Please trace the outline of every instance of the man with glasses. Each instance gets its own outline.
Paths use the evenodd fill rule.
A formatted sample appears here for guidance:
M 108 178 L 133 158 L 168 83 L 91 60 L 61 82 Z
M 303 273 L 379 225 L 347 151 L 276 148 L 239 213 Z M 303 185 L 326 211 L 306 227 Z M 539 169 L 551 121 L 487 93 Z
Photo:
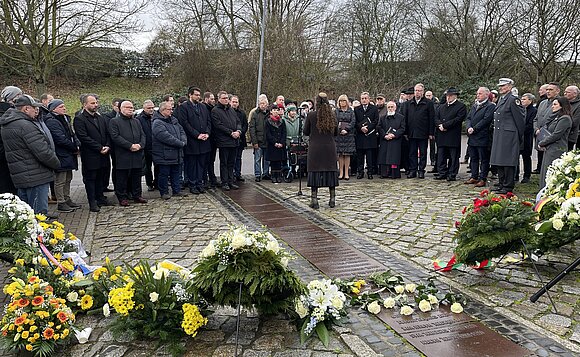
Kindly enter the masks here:
M 14 100 L 14 108 L 9 108 L 0 120 L 1 135 L 4 146 L 6 159 L 11 177 L 17 190 L 18 197 L 32 207 L 35 213 L 48 214 L 48 198 L 50 182 L 54 181 L 54 170 L 59 168 L 60 162 L 54 150 L 46 133 L 38 124 L 38 118 L 40 103 L 35 102 L 33 98 L 27 95 L 22 95 Z
M 141 179 L 146 141 L 146 137 L 138 120 L 133 117 L 134 111 L 134 107 L 132 102 L 128 100 L 124 100 L 119 105 L 119 115 L 111 120 L 109 125 L 111 139 L 115 145 L 116 169 L 116 176 L 115 193 L 121 206 L 129 206 L 129 200 L 128 185 L 130 182 L 131 194 L 131 198 L 137 203 L 147 203 L 147 200 L 142 197 Z
M 536 118 L 534 120 L 534 136 L 538 135 L 541 127 L 545 125 L 548 121 L 549 117 L 552 113 L 552 103 L 556 97 L 560 96 L 560 87 L 559 83 L 555 82 L 549 82 L 546 88 L 546 100 L 544 100 L 538 105 L 537 110 Z M 535 145 L 537 151 L 537 155 L 538 159 L 536 170 L 532 171 L 535 173 L 539 173 L 541 169 L 541 164 L 543 159 L 544 151 L 537 150 L 537 145 Z

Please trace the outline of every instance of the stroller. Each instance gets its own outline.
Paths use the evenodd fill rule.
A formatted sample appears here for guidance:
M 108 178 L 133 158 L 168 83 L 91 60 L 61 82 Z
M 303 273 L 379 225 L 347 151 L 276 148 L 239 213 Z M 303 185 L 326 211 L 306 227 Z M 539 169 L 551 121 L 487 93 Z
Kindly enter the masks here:
M 288 150 L 288 162 L 289 164 L 282 168 L 282 175 L 284 182 L 291 183 L 294 179 L 299 178 L 306 176 L 307 172 L 306 166 L 307 164 L 307 155 L 308 145 L 299 137 L 292 140 L 290 146 Z M 296 172 L 291 168 L 294 166 L 296 167 Z

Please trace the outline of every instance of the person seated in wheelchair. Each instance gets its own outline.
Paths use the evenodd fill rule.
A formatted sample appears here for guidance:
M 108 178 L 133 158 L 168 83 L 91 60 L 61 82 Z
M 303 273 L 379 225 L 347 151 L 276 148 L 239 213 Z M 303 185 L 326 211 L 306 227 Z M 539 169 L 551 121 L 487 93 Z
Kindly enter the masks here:
M 293 177 L 297 177 L 296 170 L 296 166 L 298 163 L 297 155 L 299 155 L 305 148 L 302 132 L 303 128 L 303 124 L 301 116 L 298 114 L 298 110 L 295 104 L 291 103 L 287 105 L 284 116 L 284 121 L 286 128 L 287 137 L 286 138 L 286 146 L 288 149 L 288 166 L 292 173 Z

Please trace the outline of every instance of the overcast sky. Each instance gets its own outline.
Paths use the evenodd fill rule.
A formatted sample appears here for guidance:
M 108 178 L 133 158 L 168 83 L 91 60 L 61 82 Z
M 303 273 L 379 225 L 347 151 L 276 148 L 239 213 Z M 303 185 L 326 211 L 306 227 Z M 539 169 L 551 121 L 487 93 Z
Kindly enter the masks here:
M 143 51 L 147 46 L 153 39 L 156 33 L 156 26 L 158 26 L 161 20 L 157 17 L 156 13 L 159 11 L 155 5 L 150 5 L 148 9 L 139 14 L 139 18 L 143 25 L 143 31 L 140 32 L 133 35 L 131 40 L 123 44 L 123 48 L 128 50 L 132 50 Z

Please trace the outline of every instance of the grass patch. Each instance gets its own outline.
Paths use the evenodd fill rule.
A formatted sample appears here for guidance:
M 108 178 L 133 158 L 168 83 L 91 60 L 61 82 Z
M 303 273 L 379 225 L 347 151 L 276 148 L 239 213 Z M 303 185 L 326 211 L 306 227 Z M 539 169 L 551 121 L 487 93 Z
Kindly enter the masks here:
M 528 200 L 534 202 L 537 194 L 539 191 L 539 182 L 540 174 L 532 174 L 529 182 L 524 184 L 520 183 L 516 184 L 514 191 L 515 194 L 522 199 Z

